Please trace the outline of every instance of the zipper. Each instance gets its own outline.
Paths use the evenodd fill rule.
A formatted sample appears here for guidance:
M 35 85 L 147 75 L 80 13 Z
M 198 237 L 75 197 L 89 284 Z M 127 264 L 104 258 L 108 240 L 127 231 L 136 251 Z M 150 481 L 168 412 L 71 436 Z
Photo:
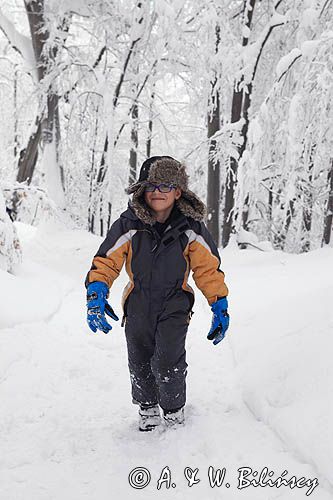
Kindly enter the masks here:
M 150 252 L 154 254 L 152 260 L 150 274 L 149 296 L 149 317 L 151 314 L 152 294 L 151 288 L 152 282 L 152 276 L 155 265 L 156 255 L 156 250 L 158 249 L 161 242 L 161 238 L 158 232 L 152 226 L 149 230 L 149 231 L 152 236 L 154 240 L 154 244 Z
M 155 251 L 159 245 L 161 241 L 161 238 L 158 232 L 153 228 L 152 227 L 149 231 L 151 234 L 153 238 L 154 242 L 153 249 L 152 247 L 151 252 L 155 252 Z

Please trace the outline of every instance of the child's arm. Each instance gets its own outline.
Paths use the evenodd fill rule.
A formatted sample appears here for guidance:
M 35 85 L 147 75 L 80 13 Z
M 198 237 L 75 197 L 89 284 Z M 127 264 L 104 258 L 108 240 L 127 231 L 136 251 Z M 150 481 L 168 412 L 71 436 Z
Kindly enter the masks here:
M 217 248 L 213 239 L 206 226 L 203 222 L 196 222 L 192 229 L 188 231 L 189 241 L 188 253 L 190 266 L 193 272 L 193 277 L 196 284 L 206 298 L 210 305 L 218 300 L 218 298 L 228 296 L 228 289 L 224 280 L 224 273 L 220 268 L 221 260 Z
M 105 239 L 101 245 L 98 251 L 93 259 L 91 268 L 86 277 L 85 283 L 86 287 L 92 282 L 98 281 L 103 282 L 110 288 L 115 280 L 119 275 L 124 263 L 127 254 L 128 254 L 131 238 L 132 230 L 128 231 L 123 225 L 122 221 L 118 218 L 114 223 L 109 230 Z

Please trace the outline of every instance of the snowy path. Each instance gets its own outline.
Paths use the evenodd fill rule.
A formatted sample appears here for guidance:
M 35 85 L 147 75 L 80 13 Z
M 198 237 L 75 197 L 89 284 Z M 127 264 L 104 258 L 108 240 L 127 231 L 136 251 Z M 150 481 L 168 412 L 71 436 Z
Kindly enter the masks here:
M 16 300 L 1 297 L 4 313 L 0 331 L 0 395 L 1 405 L 0 498 L 4 500 L 96 500 L 163 497 L 185 499 L 189 498 L 267 500 L 304 499 L 308 487 L 291 489 L 285 486 L 237 489 L 238 468 L 248 466 L 260 472 L 266 465 L 277 477 L 285 470 L 299 478 L 319 478 L 319 484 L 310 497 L 322 500 L 333 499 L 332 474 L 328 477 L 332 446 L 329 442 L 329 413 L 321 412 L 322 422 L 320 449 L 311 461 L 304 451 L 308 443 L 296 433 L 303 426 L 298 416 L 311 407 L 295 408 L 287 415 L 290 434 L 283 432 L 283 411 L 292 405 L 288 391 L 281 395 L 277 385 L 271 385 L 271 398 L 261 400 L 254 389 L 262 383 L 264 390 L 269 380 L 268 362 L 262 350 L 268 335 L 272 335 L 271 351 L 279 352 L 276 318 L 272 317 L 273 305 L 277 298 L 295 311 L 300 303 L 298 291 L 289 286 L 283 298 L 280 291 L 290 278 L 280 267 L 286 268 L 290 263 L 302 277 L 312 260 L 294 256 L 284 257 L 256 252 L 226 252 L 223 260 L 234 296 L 231 311 L 235 318 L 230 335 L 216 348 L 205 339 L 210 320 L 210 310 L 199 291 L 196 295 L 196 303 L 187 341 L 189 371 L 188 386 L 187 425 L 182 429 L 146 434 L 137 432 L 137 408 L 131 404 L 124 333 L 119 322 L 108 336 L 91 334 L 85 323 L 85 297 L 82 282 L 100 240 L 83 232 L 53 232 L 44 228 L 34 236 L 22 226 L 20 232 L 25 241 L 25 262 L 18 277 L 7 282 L 15 291 Z M 144 490 L 135 489 L 128 484 L 128 474 L 134 467 L 145 467 L 151 472 L 151 482 Z M 264 261 L 263 269 L 257 272 L 258 285 L 266 295 L 273 285 L 267 279 L 268 268 L 274 276 L 274 292 L 263 302 L 256 294 L 253 283 L 254 266 Z M 210 488 L 207 471 L 209 466 L 226 470 L 226 480 L 221 487 Z M 156 489 L 157 481 L 165 465 L 169 467 L 176 487 Z M 127 276 L 123 272 L 111 294 L 113 307 L 120 313 L 119 297 Z M 285 332 L 286 342 L 304 328 L 291 312 L 289 325 Z M 199 468 L 197 476 L 201 481 L 190 488 L 184 476 L 184 467 Z M 281 367 L 276 378 L 284 387 L 289 386 L 285 365 L 276 363 L 271 368 Z M 312 307 L 319 315 L 327 303 L 324 295 Z M 326 275 L 311 279 L 311 286 L 316 287 Z M 328 329 L 333 327 L 332 315 L 324 319 Z M 333 293 L 328 276 L 326 295 Z M 331 260 L 332 251 L 319 254 Z M 249 338 L 259 327 L 263 334 Z M 272 331 L 267 333 L 267 324 L 272 325 Z M 270 412 L 262 405 L 270 403 Z

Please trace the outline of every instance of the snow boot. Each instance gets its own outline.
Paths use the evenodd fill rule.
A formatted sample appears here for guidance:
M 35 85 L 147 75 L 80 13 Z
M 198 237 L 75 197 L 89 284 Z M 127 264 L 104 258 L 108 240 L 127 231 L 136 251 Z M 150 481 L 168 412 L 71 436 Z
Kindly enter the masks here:
M 139 431 L 151 431 L 155 429 L 161 422 L 160 412 L 158 404 L 152 406 L 152 405 L 148 406 L 140 405 L 139 414 Z
M 165 421 L 167 427 L 175 427 L 177 426 L 185 423 L 184 408 L 185 407 L 183 407 L 173 410 L 164 410 L 164 423 Z

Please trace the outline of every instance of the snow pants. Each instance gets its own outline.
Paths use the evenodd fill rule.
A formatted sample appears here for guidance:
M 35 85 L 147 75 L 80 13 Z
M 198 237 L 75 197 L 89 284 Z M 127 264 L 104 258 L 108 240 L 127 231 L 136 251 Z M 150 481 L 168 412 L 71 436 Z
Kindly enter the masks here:
M 146 404 L 159 404 L 163 410 L 172 410 L 182 407 L 186 400 L 186 381 L 187 369 L 185 343 L 190 317 L 192 305 L 187 293 L 183 289 L 174 289 L 168 290 L 135 289 L 131 292 L 127 306 L 125 327 L 128 355 L 128 364 L 131 382 L 133 403 Z

